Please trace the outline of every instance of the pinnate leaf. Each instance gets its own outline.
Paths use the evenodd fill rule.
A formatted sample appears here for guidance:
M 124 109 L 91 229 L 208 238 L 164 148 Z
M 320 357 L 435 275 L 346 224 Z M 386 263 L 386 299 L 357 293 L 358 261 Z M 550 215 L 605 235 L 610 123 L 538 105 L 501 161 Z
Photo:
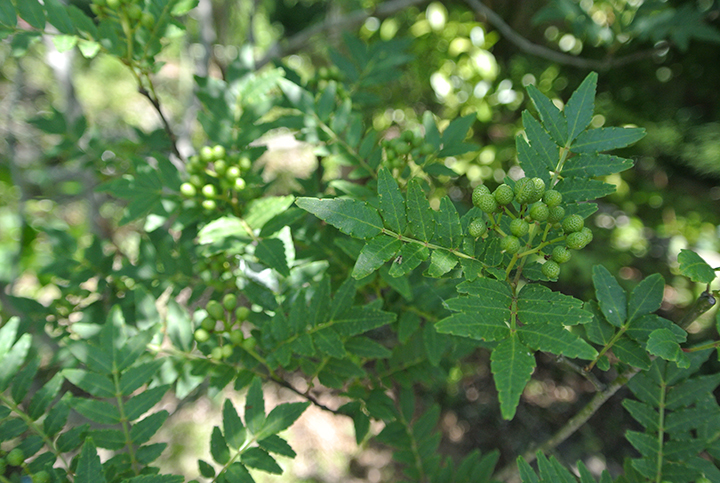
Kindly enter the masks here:
M 627 338 L 620 338 L 613 346 L 613 353 L 620 361 L 630 365 L 644 370 L 649 369 L 651 365 L 651 361 L 644 348 L 642 347 L 636 342 Z
M 223 430 L 226 441 L 231 448 L 238 448 L 246 441 L 246 431 L 241 419 L 240 418 L 232 403 L 229 399 L 226 399 L 223 408 Z
M 272 238 L 259 241 L 255 250 L 255 255 L 260 262 L 275 270 L 285 277 L 289 276 L 290 272 L 283 242 L 277 238 Z
M 555 189 L 563 195 L 563 201 L 567 203 L 594 200 L 603 197 L 616 191 L 616 186 L 596 179 L 580 178 L 564 178 L 557 183 Z
M 381 233 L 383 229 L 383 223 L 377 211 L 366 203 L 358 200 L 337 198 L 331 199 L 322 199 L 302 197 L 294 201 L 298 206 L 337 228 L 345 234 L 358 238 L 371 238 Z
M 715 278 L 715 272 L 711 266 L 695 252 L 683 248 L 678 255 L 678 261 L 680 265 L 680 270 L 683 275 L 698 283 L 711 283 Z
M 454 205 L 449 197 L 445 196 L 440 201 L 440 206 L 439 210 L 436 214 L 436 226 L 437 236 L 442 246 L 446 248 L 455 249 L 459 247 L 462 240 L 462 227 L 458 213 Z
M 521 395 L 535 368 L 535 359 L 526 346 L 522 344 L 517 336 L 511 336 L 500 343 L 493 351 L 491 355 L 491 370 L 493 374 L 501 407 L 502 418 L 508 420 L 514 417 Z
M 243 452 L 240 458 L 242 463 L 247 466 L 265 471 L 272 474 L 282 474 L 282 468 L 277 463 L 274 458 L 261 448 L 257 447 L 252 447 Z
M 106 481 L 102 468 L 99 455 L 92 439 L 88 437 L 86 439 L 79 457 L 74 481 L 77 483 L 105 483 Z
M 649 353 L 657 356 L 669 361 L 673 361 L 677 363 L 678 367 L 687 369 L 690 365 L 690 361 L 687 355 L 683 352 L 676 339 L 675 334 L 667 329 L 663 328 L 653 331 L 650 335 L 646 347 Z
M 389 275 L 396 278 L 403 276 L 409 273 L 413 270 L 430 256 L 430 250 L 424 245 L 417 243 L 405 243 L 401 249 L 398 257 L 389 270 Z
M 582 153 L 567 160 L 563 167 L 562 174 L 566 177 L 583 177 L 604 176 L 624 171 L 632 167 L 634 163 L 632 160 L 611 155 L 594 153 Z
M 216 462 L 222 465 L 227 464 L 230 459 L 230 453 L 224 437 L 219 427 L 215 426 L 212 431 L 210 443 L 210 451 L 213 458 Z
M 256 436 L 259 440 L 272 435 L 276 434 L 291 426 L 300 416 L 310 404 L 309 402 L 299 402 L 297 403 L 287 403 L 276 406 L 267 416 L 265 423 L 260 431 Z
M 551 323 L 543 323 L 523 326 L 517 329 L 518 334 L 521 342 L 529 347 L 538 350 L 550 352 L 554 354 L 561 355 L 571 358 L 579 358 L 589 360 L 594 359 L 598 354 L 596 350 L 576 335 L 568 331 L 562 326 Z
M 523 287 L 518 297 L 518 319 L 524 324 L 548 323 L 569 326 L 590 322 L 592 315 L 582 308 L 583 302 L 573 297 L 556 292 L 544 286 L 536 284 L 528 284 Z
M 659 274 L 653 274 L 642 281 L 632 290 L 628 302 L 627 320 L 631 321 L 638 317 L 655 311 L 660 308 L 663 298 L 665 283 L 663 277 Z

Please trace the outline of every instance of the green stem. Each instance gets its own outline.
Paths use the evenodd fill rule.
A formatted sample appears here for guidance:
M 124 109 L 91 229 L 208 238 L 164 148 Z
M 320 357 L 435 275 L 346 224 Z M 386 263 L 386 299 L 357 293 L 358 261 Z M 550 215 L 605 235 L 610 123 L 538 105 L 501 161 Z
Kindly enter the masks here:
M 666 387 L 664 379 L 661 384 L 660 399 L 658 405 L 659 415 L 658 434 L 657 438 L 658 444 L 658 455 L 656 469 L 656 474 L 655 483 L 661 483 L 663 474 L 662 475 L 664 440 L 664 429 L 665 407 Z

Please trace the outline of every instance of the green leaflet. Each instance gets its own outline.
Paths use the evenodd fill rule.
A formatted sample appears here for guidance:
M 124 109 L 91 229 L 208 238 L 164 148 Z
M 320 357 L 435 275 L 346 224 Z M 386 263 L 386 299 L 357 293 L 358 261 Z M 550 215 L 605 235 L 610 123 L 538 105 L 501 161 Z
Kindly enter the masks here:
M 241 419 L 232 403 L 229 399 L 226 399 L 223 406 L 223 433 L 228 445 L 233 448 L 239 448 L 246 440 L 247 433 Z
M 549 171 L 555 170 L 559 160 L 559 148 L 547 132 L 535 118 L 527 111 L 523 111 L 522 116 L 523 124 L 527 138 L 533 151 L 537 154 L 539 163 L 533 164 L 532 175 L 526 171 L 526 176 L 534 177 L 536 176 L 542 178 L 547 184 L 550 179 Z
M 261 263 L 275 270 L 283 276 L 287 278 L 290 274 L 290 271 L 283 242 L 277 238 L 271 238 L 258 241 L 255 251 L 255 255 Z
M 339 229 L 342 233 L 358 238 L 371 238 L 381 233 L 383 229 L 383 223 L 377 211 L 366 203 L 355 199 L 342 199 L 338 198 L 328 199 L 305 198 L 297 198 L 295 202 L 298 206 Z
M 571 358 L 579 358 L 589 360 L 593 360 L 598 354 L 596 350 L 576 335 L 570 332 L 563 327 L 552 323 L 543 323 L 524 326 L 516 329 L 521 342 L 534 350 L 546 351 L 558 355 L 562 355 Z
M 627 320 L 630 321 L 641 315 L 654 312 L 660 308 L 663 298 L 665 283 L 663 277 L 659 274 L 653 274 L 640 282 L 631 292 L 628 302 Z
M 400 234 L 404 232 L 407 224 L 406 215 L 405 201 L 399 189 L 396 181 L 387 169 L 383 167 L 378 171 L 378 185 L 377 189 L 379 200 L 380 212 L 383 218 L 390 229 Z
M 557 144 L 561 146 L 565 146 L 567 142 L 567 122 L 562 112 L 553 104 L 551 100 L 544 95 L 532 84 L 527 87 L 527 93 L 533 101 L 537 109 L 544 127 L 550 134 Z
M 435 233 L 435 221 L 434 212 L 431 207 L 420 184 L 422 182 L 417 178 L 413 178 L 408 182 L 407 197 L 407 216 L 410 228 L 413 234 L 419 239 L 426 242 L 430 242 L 433 238 Z
M 359 280 L 371 274 L 394 256 L 400 250 L 403 245 L 401 241 L 394 237 L 386 235 L 379 235 L 366 243 L 358 257 L 352 272 L 352 277 Z
M 430 250 L 424 245 L 417 243 L 405 243 L 401 249 L 397 258 L 389 270 L 389 275 L 393 277 L 400 277 L 408 274 L 418 266 L 430 256 Z
M 434 250 L 431 256 L 430 265 L 424 274 L 430 277 L 437 278 L 441 277 L 454 268 L 458 262 L 457 258 L 451 253 L 441 250 Z
M 615 192 L 616 188 L 614 185 L 593 179 L 581 178 L 564 178 L 558 182 L 554 189 L 560 192 L 563 196 L 563 201 L 568 203 L 591 200 L 603 197 L 607 195 Z
M 572 142 L 575 138 L 589 126 L 592 119 L 594 108 L 594 102 L 598 76 L 596 72 L 591 72 L 583 81 L 577 89 L 572 94 L 564 109 L 564 113 L 567 120 L 568 131 L 567 136 L 568 141 Z
M 582 309 L 582 302 L 570 296 L 555 292 L 545 286 L 534 284 L 528 284 L 523 287 L 518 297 L 518 320 L 524 324 L 551 323 L 560 326 L 569 326 L 588 323 L 591 319 L 591 314 Z
M 562 173 L 564 177 L 583 177 L 604 176 L 624 171 L 631 168 L 634 164 L 633 160 L 626 159 L 611 155 L 595 153 L 583 153 L 572 157 L 567 160 L 563 167 Z
M 628 146 L 636 142 L 645 136 L 645 130 L 641 128 L 632 128 L 609 127 L 588 130 L 580 134 L 570 148 L 574 153 L 586 153 L 603 152 Z
M 711 283 L 715 278 L 715 272 L 711 266 L 695 252 L 686 249 L 682 249 L 678 256 L 679 267 L 682 274 L 695 282 L 702 283 Z
M 667 360 L 676 362 L 680 368 L 688 368 L 690 364 L 688 357 L 682 350 L 676 339 L 676 335 L 671 330 L 664 328 L 653 330 L 649 337 L 646 346 L 649 353 Z
M 593 269 L 592 279 L 594 284 L 599 305 L 608 322 L 617 327 L 621 327 L 627 318 L 627 301 L 625 292 L 620 286 L 617 281 L 606 268 L 600 265 L 595 265 Z
M 459 248 L 462 240 L 463 232 L 458 213 L 455 207 L 449 197 L 445 196 L 440 200 L 439 211 L 435 213 L 436 223 L 436 236 L 441 246 L 451 249 L 455 249 Z
M 526 176 L 533 177 L 540 177 L 544 179 L 549 179 L 548 170 L 546 166 L 545 167 L 546 162 L 536 150 L 532 148 L 522 136 L 516 136 L 516 148 L 518 160 Z
M 106 480 L 102 468 L 99 455 L 93 442 L 92 438 L 86 438 L 78 462 L 76 471 L 75 482 L 80 483 L 105 483 Z
M 521 395 L 535 367 L 535 359 L 526 346 L 522 344 L 517 336 L 511 336 L 501 342 L 493 351 L 491 355 L 491 370 L 494 377 L 500 403 L 502 417 L 507 420 L 514 417 Z

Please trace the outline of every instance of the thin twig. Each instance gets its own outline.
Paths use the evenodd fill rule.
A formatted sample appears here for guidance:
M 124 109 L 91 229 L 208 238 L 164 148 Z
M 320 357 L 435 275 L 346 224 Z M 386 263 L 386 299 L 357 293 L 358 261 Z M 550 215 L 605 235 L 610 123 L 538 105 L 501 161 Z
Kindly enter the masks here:
M 496 28 L 508 40 L 524 52 L 539 57 L 561 64 L 571 65 L 583 69 L 605 71 L 657 55 L 667 49 L 666 43 L 653 48 L 616 58 L 610 56 L 603 60 L 588 59 L 559 52 L 538 44 L 533 43 L 515 31 L 496 13 L 479 0 L 465 0 L 468 5 L 478 13 L 486 17 L 488 22 Z
M 540 445 L 525 452 L 522 456 L 528 463 L 533 462 L 536 458 L 537 451 L 545 454 L 552 450 L 563 442 L 580 428 L 591 417 L 595 414 L 600 407 L 633 377 L 641 370 L 637 368 L 632 368 L 619 375 L 609 384 L 605 390 L 596 394 L 588 404 L 584 407 L 574 416 L 556 433 Z M 511 463 L 496 474 L 493 478 L 502 481 L 514 481 L 518 473 L 518 468 L 515 463 Z
M 311 402 L 314 405 L 335 415 L 347 416 L 347 415 L 329 407 L 321 403 L 313 396 L 306 392 L 303 392 L 291 385 L 290 383 L 279 377 L 277 378 L 271 378 L 269 379 L 279 385 L 288 389 Z
M 151 95 L 150 92 L 143 87 L 139 87 L 139 92 L 149 100 L 159 115 L 163 124 L 165 130 L 171 142 L 173 152 L 180 161 L 184 158 L 181 155 L 177 146 L 177 138 L 170 125 L 167 119 L 163 113 L 158 99 Z
M 341 30 L 354 28 L 361 24 L 369 17 L 385 18 L 411 6 L 415 6 L 430 2 L 427 0 L 391 0 L 377 6 L 374 11 L 359 9 L 351 12 L 337 19 L 331 18 L 310 27 L 296 34 L 285 41 L 274 44 L 261 59 L 256 62 L 256 68 L 259 69 L 274 59 L 281 58 L 301 50 L 312 37 L 323 32 L 334 29 Z

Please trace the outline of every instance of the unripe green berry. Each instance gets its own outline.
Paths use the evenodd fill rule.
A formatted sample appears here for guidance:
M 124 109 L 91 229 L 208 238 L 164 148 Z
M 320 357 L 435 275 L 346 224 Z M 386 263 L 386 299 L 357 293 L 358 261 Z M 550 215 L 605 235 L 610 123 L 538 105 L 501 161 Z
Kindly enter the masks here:
M 237 306 L 237 297 L 235 294 L 229 293 L 224 296 L 222 302 L 223 307 L 227 310 L 230 311 L 234 310 Z
M 479 197 L 477 206 L 485 213 L 492 213 L 498 210 L 498 205 L 495 198 L 492 194 L 484 194 Z
M 220 160 L 225 158 L 226 156 L 226 151 L 223 145 L 215 145 L 212 149 L 212 156 L 214 160 Z
M 246 186 L 246 181 L 242 178 L 236 178 L 233 184 L 233 187 L 235 191 L 240 191 L 244 190 Z
M 128 18 L 136 21 L 140 19 L 143 13 L 142 9 L 139 5 L 133 4 L 128 6 L 126 10 Z
M 213 148 L 209 146 L 203 146 L 200 151 L 199 153 L 199 157 L 201 161 L 205 164 L 207 164 L 213 161 L 214 161 Z
M 560 267 L 558 263 L 552 260 L 548 260 L 542 265 L 541 270 L 546 277 L 550 279 L 556 279 L 559 275 L 560 271 Z
M 214 360 L 219 361 L 223 359 L 223 351 L 222 347 L 214 347 L 211 352 L 210 354 L 210 358 Z
M 208 211 L 212 211 L 216 210 L 217 206 L 216 202 L 214 200 L 210 200 L 206 199 L 201 203 L 203 208 Z
M 564 218 L 565 214 L 565 209 L 561 206 L 556 206 L 549 208 L 549 212 L 547 221 L 550 223 L 558 223 Z
M 237 166 L 231 166 L 226 169 L 225 175 L 226 179 L 233 182 L 241 176 L 241 171 L 239 167 Z
M 120 4 L 120 0 L 107 0 L 107 7 L 113 10 L 117 10 L 119 8 Z
M 6 459 L 7 463 L 12 466 L 21 466 L 24 461 L 25 457 L 23 451 L 19 448 L 15 448 L 7 454 Z
M 585 247 L 589 241 L 586 236 L 586 235 L 581 232 L 575 232 L 569 234 L 566 239 L 566 244 L 568 248 L 572 249 L 579 250 Z
M 250 169 L 252 166 L 252 162 L 247 156 L 243 156 L 239 158 L 238 164 L 242 171 L 246 171 Z
M 545 192 L 542 199 L 545 204 L 550 208 L 558 206 L 562 203 L 563 198 L 561 193 L 555 190 L 551 189 Z
M 529 178 L 522 178 L 516 181 L 514 190 L 515 200 L 520 204 L 527 204 L 532 198 L 535 192 L 535 186 L 533 181 Z
M 241 329 L 236 329 L 231 332 L 229 336 L 230 340 L 233 344 L 237 346 L 243 344 L 241 343 L 245 340 L 244 335 L 244 334 Z
M 210 300 L 206 306 L 206 311 L 208 312 L 209 316 L 217 320 L 222 320 L 225 316 L 225 312 L 222 305 L 218 301 L 214 300 Z
M 488 187 L 484 185 L 479 185 L 473 190 L 472 197 L 472 201 L 474 206 L 479 207 L 479 200 L 482 195 L 490 194 L 490 191 Z
M 553 250 L 551 256 L 552 260 L 559 264 L 566 263 L 571 257 L 571 251 L 566 248 L 562 246 L 556 246 Z
M 410 152 L 411 148 L 412 147 L 408 144 L 404 143 L 401 143 L 395 146 L 395 150 L 397 154 L 402 156 L 406 155 Z
M 216 324 L 216 318 L 215 318 L 211 316 L 207 316 L 202 320 L 201 324 L 201 328 L 209 332 L 211 332 L 215 330 Z
M 210 184 L 207 184 L 202 187 L 202 195 L 209 199 L 215 198 L 216 194 L 216 189 L 214 185 Z
M 155 24 L 155 19 L 153 15 L 151 13 L 147 12 L 143 12 L 142 16 L 140 21 L 142 26 L 151 31 Z
M 502 184 L 497 187 L 493 194 L 497 204 L 503 206 L 511 203 L 514 198 L 514 194 L 513 190 L 508 184 Z
M 534 203 L 540 200 L 544 194 L 546 188 L 545 183 L 540 177 L 536 177 L 531 179 L 534 189 L 532 194 L 528 202 L 529 203 Z
M 510 254 L 514 254 L 518 252 L 521 246 L 520 242 L 518 238 L 514 236 L 509 236 L 502 238 L 500 243 L 501 249 Z
M 198 328 L 194 333 L 194 337 L 197 342 L 201 343 L 205 342 L 210 339 L 210 335 L 209 333 L 206 329 L 202 328 Z
M 204 178 L 196 174 L 192 174 L 189 178 L 188 182 L 194 186 L 198 189 L 202 188 L 203 185 L 204 187 Z
M 233 346 L 231 345 L 225 345 L 223 346 L 222 347 L 222 356 L 223 358 L 227 358 L 231 356 L 233 352 Z
M 580 215 L 574 214 L 565 218 L 562 222 L 562 227 L 563 231 L 567 234 L 578 232 L 583 229 L 584 223 L 583 219 Z
M 235 312 L 236 320 L 240 322 L 247 320 L 247 319 L 251 312 L 249 308 L 244 306 L 241 306 L 237 308 Z
M 472 220 L 468 227 L 468 234 L 472 237 L 476 239 L 486 234 L 488 230 L 487 226 L 485 222 L 482 218 L 477 218 Z
M 593 239 L 593 233 L 591 229 L 587 227 L 583 227 L 581 231 L 579 232 L 584 235 L 587 240 L 587 244 L 589 244 Z
M 225 160 L 221 159 L 216 161 L 213 164 L 214 169 L 218 176 L 224 176 L 228 168 L 227 169 L 227 164 Z
M 420 154 L 424 156 L 430 155 L 431 154 L 435 152 L 435 148 L 432 144 L 428 143 L 424 143 L 420 148 Z
M 528 233 L 529 229 L 529 224 L 525 220 L 520 218 L 515 218 L 517 219 L 512 220 L 510 224 L 510 231 L 514 236 L 519 237 L 523 237 Z
M 535 202 L 531 207 L 528 213 L 531 218 L 536 221 L 541 222 L 547 220 L 549 215 L 549 211 L 548 206 L 541 202 Z
M 188 182 L 186 182 L 181 184 L 180 188 L 180 192 L 184 197 L 188 198 L 192 198 L 196 196 L 197 192 L 197 191 L 194 185 Z

